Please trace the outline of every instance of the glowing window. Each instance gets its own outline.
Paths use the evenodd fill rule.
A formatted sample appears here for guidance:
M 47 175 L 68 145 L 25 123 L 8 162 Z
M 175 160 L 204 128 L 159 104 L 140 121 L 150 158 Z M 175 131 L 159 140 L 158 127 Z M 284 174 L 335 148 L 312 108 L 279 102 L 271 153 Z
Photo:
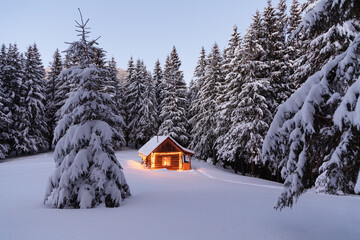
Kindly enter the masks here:
M 163 156 L 162 159 L 162 166 L 171 166 L 171 157 L 169 156 Z

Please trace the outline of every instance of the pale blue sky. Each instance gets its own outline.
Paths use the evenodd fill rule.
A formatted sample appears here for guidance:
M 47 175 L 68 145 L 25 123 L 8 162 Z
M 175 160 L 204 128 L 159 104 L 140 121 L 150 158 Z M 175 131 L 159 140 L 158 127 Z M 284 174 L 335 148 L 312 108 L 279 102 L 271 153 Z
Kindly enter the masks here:
M 7 0 L 1 2 L 0 15 L 0 44 L 17 43 L 21 51 L 25 51 L 27 46 L 35 42 L 37 43 L 42 57 L 44 66 L 48 67 L 55 49 L 65 50 L 67 46 L 64 42 L 70 42 L 78 39 L 75 30 L 75 20 L 79 19 L 77 7 L 81 8 L 84 18 L 90 18 L 91 38 L 101 37 L 98 42 L 103 49 L 107 51 L 107 58 L 114 56 L 118 66 L 125 69 L 130 56 L 143 59 L 148 68 L 152 71 L 155 62 L 158 58 L 163 66 L 166 57 L 175 44 L 181 60 L 186 82 L 190 81 L 202 46 L 209 52 L 216 41 L 221 49 L 225 47 L 235 24 L 243 36 L 251 21 L 252 16 L 258 8 L 261 12 L 267 4 L 266 0 L 184 0 L 178 1 L 154 0 L 120 1 L 110 0 L 106 1 L 92 0 L 33 0 L 29 1 Z M 277 5 L 279 0 L 273 0 L 273 5 Z M 293 0 L 288 0 L 288 9 Z

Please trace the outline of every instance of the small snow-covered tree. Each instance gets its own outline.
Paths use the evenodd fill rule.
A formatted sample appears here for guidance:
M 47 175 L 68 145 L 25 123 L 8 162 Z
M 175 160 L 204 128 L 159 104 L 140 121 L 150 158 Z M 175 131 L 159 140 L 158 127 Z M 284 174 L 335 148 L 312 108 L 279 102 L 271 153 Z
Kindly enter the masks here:
M 183 73 L 180 69 L 181 63 L 175 47 L 174 46 L 172 51 L 166 62 L 164 71 L 163 92 L 163 98 L 161 104 L 161 109 L 160 116 L 161 122 L 158 133 L 160 135 L 168 135 L 172 137 L 182 145 L 187 145 L 188 143 L 187 123 L 186 114 L 186 96 L 187 92 L 186 88 L 186 84 L 183 78 Z
M 121 166 L 117 160 L 113 150 L 113 140 L 114 136 L 120 137 L 121 133 L 118 133 L 114 126 L 123 122 L 121 118 L 113 113 L 111 96 L 103 91 L 107 81 L 103 78 L 108 74 L 105 69 L 97 67 L 91 57 L 91 46 L 97 42 L 87 40 L 88 28 L 87 28 L 88 21 L 77 23 L 78 31 L 81 38 L 80 41 L 71 43 L 69 50 L 80 59 L 77 65 L 73 66 L 70 77 L 72 82 L 78 84 L 75 91 L 71 93 L 61 111 L 61 118 L 55 130 L 55 139 L 57 143 L 54 154 L 56 168 L 49 181 L 44 202 L 55 208 L 91 208 L 103 203 L 107 207 L 116 207 L 120 206 L 122 199 L 131 195 Z
M 287 206 L 292 206 L 299 196 L 309 188 L 315 185 L 318 190 L 330 193 L 337 193 L 358 192 L 359 180 L 358 174 L 360 166 L 358 145 L 359 139 L 357 108 L 359 68 L 360 30 L 360 12 L 354 10 L 359 8 L 359 2 L 354 0 L 339 1 L 320 0 L 307 12 L 295 35 L 301 31 L 310 39 L 307 51 L 305 61 L 297 74 L 308 80 L 289 98 L 276 114 L 264 142 L 263 149 L 264 160 L 282 169 L 282 176 L 285 180 L 284 190 L 279 199 L 276 207 L 280 209 Z
M 57 122 L 56 121 L 56 114 L 58 110 L 56 102 L 60 96 L 57 96 L 58 92 L 57 85 L 58 87 L 57 81 L 59 75 L 63 69 L 63 65 L 60 53 L 57 48 L 53 55 L 53 61 L 49 64 L 51 64 L 49 74 L 48 72 L 47 80 L 45 88 L 45 97 L 46 95 L 45 110 L 47 123 L 48 135 L 48 139 L 49 149 L 53 148 L 52 147 L 52 142 L 54 134 L 55 127 Z

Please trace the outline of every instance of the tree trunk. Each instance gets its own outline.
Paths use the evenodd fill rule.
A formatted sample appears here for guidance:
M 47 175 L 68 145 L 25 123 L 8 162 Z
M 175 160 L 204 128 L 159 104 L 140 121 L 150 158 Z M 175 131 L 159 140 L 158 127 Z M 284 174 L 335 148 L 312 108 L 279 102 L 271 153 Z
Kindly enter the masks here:
M 252 161 L 251 166 L 251 176 L 255 176 L 255 162 Z
M 246 169 L 244 168 L 246 168 L 244 159 L 242 158 L 240 158 L 240 163 L 242 174 L 242 175 L 246 175 L 245 174 Z
M 214 148 L 212 151 L 213 164 L 216 165 L 217 163 L 217 161 L 216 152 Z

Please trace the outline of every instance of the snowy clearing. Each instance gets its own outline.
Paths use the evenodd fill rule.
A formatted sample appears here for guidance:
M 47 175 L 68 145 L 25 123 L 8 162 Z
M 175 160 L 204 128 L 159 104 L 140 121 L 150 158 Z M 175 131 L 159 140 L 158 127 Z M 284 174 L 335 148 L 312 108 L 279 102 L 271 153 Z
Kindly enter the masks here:
M 123 168 L 133 196 L 125 200 L 121 207 L 112 209 L 101 207 L 83 210 L 68 210 L 50 209 L 42 204 L 48 178 L 54 169 L 54 163 L 51 152 L 34 156 L 15 158 L 0 163 L 0 239 L 131 239 L 182 239 L 272 239 L 276 240 L 283 239 L 317 239 L 335 240 L 344 239 L 360 239 L 360 196 L 347 196 L 343 197 L 319 194 L 310 191 L 302 196 L 292 210 L 286 209 L 281 212 L 275 211 L 273 207 L 282 189 L 282 185 L 272 182 L 231 174 L 201 162 L 194 162 L 195 170 L 187 171 L 149 170 L 142 167 L 136 150 L 123 150 L 116 154 Z

